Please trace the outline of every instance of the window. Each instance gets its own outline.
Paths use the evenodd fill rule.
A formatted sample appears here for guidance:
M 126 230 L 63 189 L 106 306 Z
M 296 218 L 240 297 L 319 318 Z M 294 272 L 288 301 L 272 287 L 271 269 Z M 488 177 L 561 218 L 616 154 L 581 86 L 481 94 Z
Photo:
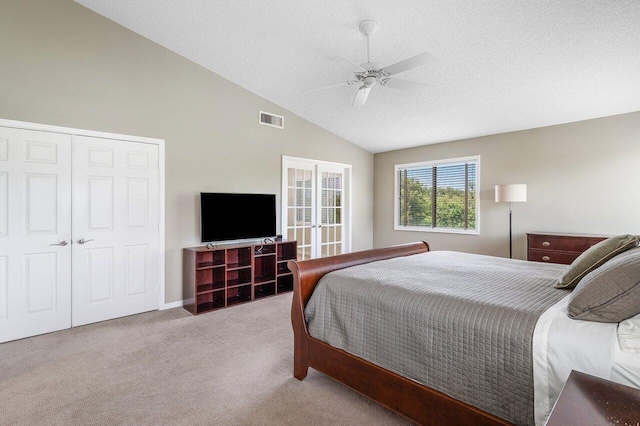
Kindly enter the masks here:
M 472 157 L 398 165 L 395 166 L 395 230 L 452 232 L 478 234 L 478 206 L 477 193 L 480 156 Z

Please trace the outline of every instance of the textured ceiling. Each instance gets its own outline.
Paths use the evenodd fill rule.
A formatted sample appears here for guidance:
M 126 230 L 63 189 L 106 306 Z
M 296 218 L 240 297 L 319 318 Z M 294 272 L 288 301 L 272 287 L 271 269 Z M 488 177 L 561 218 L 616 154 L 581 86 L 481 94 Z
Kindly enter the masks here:
M 640 0 L 511 1 L 425 0 L 384 1 L 380 0 L 215 0 L 76 0 L 77 2 L 199 64 L 254 93 L 374 153 L 415 146 L 595 118 L 640 110 Z M 374 85 L 365 106 L 351 107 L 358 86 L 342 86 L 309 93 L 302 90 L 352 79 L 353 74 L 327 59 L 331 56 L 344 56 L 359 64 L 366 62 L 366 38 L 357 30 L 360 22 L 369 18 L 378 22 L 380 28 L 371 38 L 371 61 L 387 65 L 427 51 L 436 58 L 432 64 L 397 75 L 396 77 L 430 84 L 424 92 L 418 94 Z

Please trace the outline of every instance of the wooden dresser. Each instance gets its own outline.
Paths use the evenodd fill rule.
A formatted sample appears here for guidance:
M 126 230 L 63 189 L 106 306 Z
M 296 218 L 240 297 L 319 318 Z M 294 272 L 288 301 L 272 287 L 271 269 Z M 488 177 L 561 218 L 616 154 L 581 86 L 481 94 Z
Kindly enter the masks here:
M 595 235 L 565 234 L 536 232 L 534 233 L 527 233 L 528 251 L 527 259 L 531 261 L 546 262 L 564 264 L 570 264 L 582 253 L 592 246 L 607 238 L 607 236 Z

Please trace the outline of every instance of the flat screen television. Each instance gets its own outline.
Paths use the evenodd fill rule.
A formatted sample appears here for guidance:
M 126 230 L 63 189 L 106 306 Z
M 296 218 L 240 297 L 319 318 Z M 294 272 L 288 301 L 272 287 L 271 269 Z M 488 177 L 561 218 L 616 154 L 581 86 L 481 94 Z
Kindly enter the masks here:
M 201 225 L 201 242 L 214 242 L 219 241 L 274 237 L 276 233 L 276 198 L 274 194 L 224 193 L 209 193 L 201 192 L 201 215 L 200 219 Z

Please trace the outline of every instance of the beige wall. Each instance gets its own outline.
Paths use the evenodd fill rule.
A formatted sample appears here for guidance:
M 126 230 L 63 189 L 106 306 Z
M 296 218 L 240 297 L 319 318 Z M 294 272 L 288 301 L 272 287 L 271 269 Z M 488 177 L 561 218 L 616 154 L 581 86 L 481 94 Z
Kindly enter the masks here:
M 363 250 L 372 247 L 372 206 L 373 155 L 214 74 L 166 49 L 69 0 L 0 0 L 0 118 L 77 128 L 166 139 L 166 302 L 181 300 L 181 248 L 200 244 L 197 199 L 200 191 L 249 192 L 274 193 L 281 198 L 281 155 L 286 155 L 353 164 L 353 172 L 353 250 Z M 282 130 L 259 125 L 257 121 L 259 109 L 286 116 L 286 129 Z
M 374 155 L 374 246 L 378 247 L 424 239 L 436 250 L 456 250 L 508 257 L 509 253 L 508 226 L 508 204 L 494 202 L 494 186 L 498 184 L 527 183 L 527 203 L 513 203 L 514 258 L 526 259 L 526 233 L 534 231 L 551 231 L 573 233 L 606 234 L 640 233 L 640 112 L 567 124 L 382 153 Z M 480 184 L 480 235 L 466 235 L 397 231 L 393 231 L 394 165 L 421 161 L 470 156 L 481 155 Z

